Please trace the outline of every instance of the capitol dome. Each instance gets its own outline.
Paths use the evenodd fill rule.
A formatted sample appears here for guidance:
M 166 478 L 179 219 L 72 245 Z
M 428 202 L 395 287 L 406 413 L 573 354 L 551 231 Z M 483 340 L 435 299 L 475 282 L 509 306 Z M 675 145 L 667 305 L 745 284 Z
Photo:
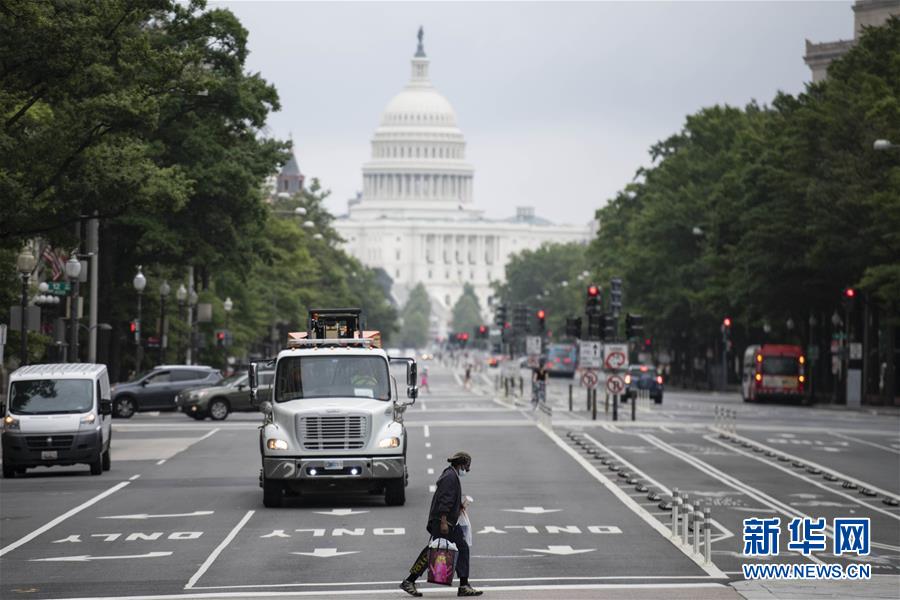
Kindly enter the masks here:
M 435 89 L 429 78 L 429 60 L 424 51 L 423 33 L 420 28 L 418 48 L 411 61 L 411 76 L 406 86 L 387 103 L 371 142 L 371 160 L 363 166 L 363 189 L 361 201 L 354 205 L 354 212 L 380 214 L 384 211 L 401 211 L 438 210 L 451 211 L 459 218 L 472 216 L 470 207 L 473 199 L 473 169 L 465 160 L 465 139 L 457 123 L 457 115 L 449 101 Z

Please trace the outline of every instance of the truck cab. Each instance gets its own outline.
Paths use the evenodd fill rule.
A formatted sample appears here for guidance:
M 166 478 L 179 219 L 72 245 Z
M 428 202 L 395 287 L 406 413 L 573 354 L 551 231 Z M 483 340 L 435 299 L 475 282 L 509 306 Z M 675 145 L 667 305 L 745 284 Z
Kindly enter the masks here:
M 274 366 L 275 375 L 271 391 L 266 398 L 258 397 L 258 374 L 263 364 L 251 363 L 249 376 L 252 402 L 258 406 L 265 417 L 260 432 L 261 471 L 260 482 L 265 507 L 280 507 L 285 497 L 312 491 L 384 493 L 386 505 L 404 505 L 408 477 L 406 457 L 407 439 L 403 418 L 405 409 L 416 401 L 417 366 L 412 358 L 390 358 L 381 347 L 379 332 L 363 330 L 360 309 L 316 309 L 309 312 L 308 331 L 289 334 L 287 346 L 264 366 Z M 405 364 L 407 389 L 401 394 L 389 367 L 391 362 Z

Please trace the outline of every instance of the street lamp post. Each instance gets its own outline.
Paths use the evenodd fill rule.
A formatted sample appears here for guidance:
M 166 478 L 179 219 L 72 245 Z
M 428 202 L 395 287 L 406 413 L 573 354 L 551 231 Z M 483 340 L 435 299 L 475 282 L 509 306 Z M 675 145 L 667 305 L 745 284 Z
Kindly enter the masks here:
M 191 288 L 189 295 L 189 314 L 191 315 L 190 322 L 190 355 L 191 359 L 188 364 L 196 364 L 197 340 L 197 335 L 196 331 L 197 325 L 197 304 L 199 299 L 195 290 Z
M 892 143 L 892 142 L 886 139 L 879 139 L 874 141 L 873 145 L 873 149 L 877 151 L 885 151 L 889 150 L 900 149 L 900 145 Z
M 839 398 L 839 390 L 841 387 L 841 382 L 843 381 L 844 365 L 844 345 L 843 340 L 840 346 L 838 382 L 835 386 L 835 399 Z M 842 324 L 842 320 L 836 309 L 831 318 L 834 331 L 838 331 L 838 329 Z
M 225 313 L 225 328 L 227 332 L 229 328 L 229 319 L 230 313 L 233 307 L 233 302 L 230 297 L 226 297 L 225 302 L 224 300 L 223 306 Z
M 20 365 L 28 365 L 27 354 L 27 323 L 26 319 L 28 296 L 28 283 L 30 275 L 36 264 L 36 260 L 33 253 L 27 248 L 23 248 L 17 259 L 17 268 L 22 280 L 21 303 L 21 320 L 20 324 L 21 344 Z
M 187 297 L 187 291 L 183 283 L 182 283 L 176 292 L 176 298 L 180 310 L 184 309 L 186 303 Z M 183 349 L 183 336 L 179 336 L 180 343 L 179 344 L 179 355 Z
M 167 281 L 164 279 L 159 289 L 160 299 L 159 356 L 159 364 L 165 364 L 165 357 L 167 342 L 166 311 L 166 301 L 171 289 Z
M 817 324 L 815 316 L 811 313 L 808 321 L 809 327 L 809 345 L 807 349 L 806 355 L 809 367 L 808 370 L 809 371 L 808 375 L 810 399 L 814 399 L 815 385 L 814 386 L 815 364 L 817 361 L 813 354 L 814 349 L 817 355 L 819 349 L 815 347 L 814 338 L 814 330 Z
M 73 252 L 65 266 L 65 270 L 67 277 L 72 281 L 72 288 L 70 310 L 71 336 L 70 334 L 71 362 L 79 362 L 79 336 L 78 325 L 79 291 L 79 279 L 82 269 L 82 265 L 77 256 L 77 252 Z
M 142 294 L 148 282 L 142 272 L 142 266 L 138 264 L 138 270 L 133 280 L 133 286 L 138 295 L 137 304 L 137 316 L 135 332 L 136 354 L 136 366 L 135 373 L 141 373 L 143 357 L 143 347 L 141 339 L 142 319 L 141 321 L 142 301 Z

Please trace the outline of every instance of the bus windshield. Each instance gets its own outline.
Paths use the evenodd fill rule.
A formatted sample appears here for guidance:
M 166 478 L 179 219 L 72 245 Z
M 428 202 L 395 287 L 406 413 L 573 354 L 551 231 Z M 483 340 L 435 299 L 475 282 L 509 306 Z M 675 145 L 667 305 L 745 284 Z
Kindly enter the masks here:
M 376 356 L 298 356 L 284 358 L 278 362 L 275 391 L 275 402 L 283 402 L 300 399 L 335 397 L 355 397 L 368 398 L 386 401 L 390 399 L 390 379 L 387 362 L 383 358 Z
M 93 388 L 92 381 L 87 379 L 42 379 L 40 380 L 24 380 L 12 382 L 10 390 L 10 412 L 14 414 L 27 415 L 73 413 L 84 413 L 93 409 Z
M 797 375 L 799 372 L 799 363 L 797 357 L 779 356 L 765 356 L 761 364 L 761 372 L 765 375 Z

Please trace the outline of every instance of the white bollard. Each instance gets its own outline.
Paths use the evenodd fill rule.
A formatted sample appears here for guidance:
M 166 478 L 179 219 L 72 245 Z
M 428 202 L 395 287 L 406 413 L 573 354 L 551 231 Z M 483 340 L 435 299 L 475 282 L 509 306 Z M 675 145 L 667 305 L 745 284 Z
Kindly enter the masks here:
M 711 559 L 711 511 L 709 507 L 705 507 L 703 515 L 704 521 L 703 520 L 704 538 L 704 557 L 705 563 L 709 564 Z
M 693 506 L 689 502 L 688 496 L 685 493 L 682 514 L 682 543 L 686 546 L 690 544 L 689 533 L 689 524 L 690 516 L 693 510 Z
M 673 539 L 678 539 L 678 518 L 680 499 L 679 491 L 675 488 L 672 489 L 672 521 L 671 526 Z

